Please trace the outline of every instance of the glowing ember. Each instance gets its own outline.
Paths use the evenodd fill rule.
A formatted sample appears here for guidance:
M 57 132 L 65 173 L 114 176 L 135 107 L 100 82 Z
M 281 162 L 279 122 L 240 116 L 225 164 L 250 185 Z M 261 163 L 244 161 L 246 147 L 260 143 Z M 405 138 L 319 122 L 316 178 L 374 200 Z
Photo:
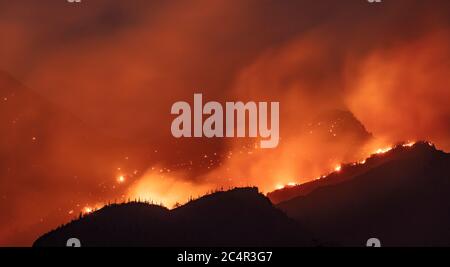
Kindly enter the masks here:
M 278 184 L 278 186 L 277 184 L 275 188 L 278 190 L 282 190 L 281 189 L 285 188 L 285 186 L 280 184 Z
M 386 148 L 381 148 L 375 151 L 375 154 L 383 154 L 390 151 L 391 149 L 392 151 L 392 147 L 388 147 Z
M 92 211 L 94 210 L 90 207 L 85 207 L 83 210 L 84 213 L 87 214 L 94 212 Z
M 290 187 L 301 185 L 293 182 L 291 182 L 284 185 L 280 184 L 277 184 L 275 188 L 278 190 Z M 390 151 L 395 147 L 391 146 L 389 147 L 381 148 L 376 150 L 373 154 L 382 154 L 386 153 Z M 400 145 L 403 147 L 413 147 L 417 142 L 413 141 L 415 142 L 410 142 Z M 368 159 L 365 159 L 360 161 L 352 163 L 351 166 L 355 166 L 359 164 L 365 164 L 367 160 Z M 336 165 L 334 169 L 335 172 L 340 172 L 342 169 L 342 165 Z M 318 180 L 326 178 L 328 174 L 327 175 L 323 175 L 315 178 L 314 180 Z M 433 144 L 429 142 L 427 143 L 431 146 L 433 146 Z
M 411 142 L 409 143 L 404 144 L 401 146 L 406 147 L 410 147 L 414 146 L 416 142 Z
M 323 175 L 316 178 L 316 180 L 318 180 L 322 179 L 326 177 L 326 175 Z
M 337 172 L 341 171 L 342 168 L 341 165 L 337 165 L 334 170 Z
M 120 183 L 124 183 L 125 181 L 125 176 L 121 175 L 117 177 L 117 182 Z

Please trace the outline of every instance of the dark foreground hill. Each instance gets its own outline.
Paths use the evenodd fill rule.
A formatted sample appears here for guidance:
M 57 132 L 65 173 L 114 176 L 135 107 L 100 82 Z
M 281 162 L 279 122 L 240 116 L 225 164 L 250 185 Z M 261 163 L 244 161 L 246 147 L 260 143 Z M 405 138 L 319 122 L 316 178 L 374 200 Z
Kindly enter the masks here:
M 321 180 L 307 184 L 303 190 L 301 187 L 293 189 L 301 195 L 276 205 L 291 217 L 297 220 L 317 237 L 337 245 L 350 246 L 362 246 L 368 238 L 374 237 L 380 239 L 384 246 L 450 246 L 450 155 L 437 150 L 431 145 L 427 143 L 418 143 L 411 147 L 399 146 L 384 154 L 371 157 L 364 165 L 344 167 L 340 173 L 333 174 Z
M 80 219 L 63 226 L 44 235 L 34 242 L 34 246 L 65 246 L 68 239 L 74 237 L 80 239 L 83 246 L 311 246 L 316 244 L 312 242 L 312 237 L 300 228 L 298 224 L 272 205 L 270 201 L 255 188 L 241 188 L 223 192 L 217 192 L 192 201 L 185 205 L 171 211 L 159 206 L 142 203 L 131 203 L 110 205 Z
M 296 196 L 275 206 L 255 188 L 244 188 L 210 194 L 171 211 L 162 207 L 141 203 L 132 203 L 111 205 L 44 235 L 35 242 L 34 246 L 64 246 L 69 238 L 75 237 L 81 240 L 83 246 L 310 246 L 325 245 L 348 246 L 364 246 L 368 238 L 379 238 L 384 246 L 450 246 L 450 155 L 438 150 L 430 144 L 423 141 L 412 146 L 400 145 L 386 153 L 375 155 L 368 159 L 364 163 L 344 165 L 340 171 L 313 182 L 290 189 L 290 194 L 300 193 Z M 321 243 L 314 242 L 312 238 L 317 238 Z

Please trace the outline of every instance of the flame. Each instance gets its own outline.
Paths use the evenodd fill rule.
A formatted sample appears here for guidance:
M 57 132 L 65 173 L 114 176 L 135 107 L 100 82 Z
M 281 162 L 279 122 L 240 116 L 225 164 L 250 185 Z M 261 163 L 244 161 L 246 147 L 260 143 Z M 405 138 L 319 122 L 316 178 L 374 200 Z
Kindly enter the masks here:
M 275 187 L 275 189 L 280 190 L 285 188 L 285 185 L 279 184 L 278 183 Z
M 125 176 L 121 175 L 117 177 L 117 182 L 120 183 L 124 183 L 125 181 Z
M 392 147 L 385 147 L 387 148 L 382 148 L 378 149 L 373 153 L 375 154 L 383 154 L 388 152 L 392 150 Z
M 83 213 L 85 214 L 89 214 L 93 212 L 93 208 L 92 208 L 88 206 L 86 206 L 85 208 L 84 206 Z
M 411 147 L 415 145 L 417 143 L 415 142 L 411 142 L 404 144 L 401 146 L 406 147 Z
M 340 172 L 342 168 L 342 166 L 341 165 L 337 165 L 334 170 L 337 172 Z
M 390 151 L 395 147 L 393 146 L 388 146 L 386 147 L 377 149 L 374 153 L 370 154 L 373 155 L 380 154 L 384 154 Z M 299 185 L 299 184 L 291 182 L 285 185 L 279 184 L 276 185 L 275 189 L 279 190 L 288 187 Z M 414 141 L 412 142 L 408 142 L 401 145 L 403 147 L 412 147 L 418 142 Z M 368 158 L 353 163 L 350 165 L 355 166 L 359 164 L 362 165 L 366 163 L 367 159 Z M 339 173 L 342 169 L 342 165 L 340 164 L 335 166 L 334 171 Z M 323 175 L 312 179 L 315 180 L 319 180 L 324 178 L 328 175 Z M 427 142 L 431 147 L 433 144 L 429 142 Z
M 81 212 L 84 214 L 89 214 L 94 212 L 100 209 L 105 206 L 105 204 L 101 202 L 99 202 L 93 205 L 88 204 L 83 208 Z
M 173 171 L 165 173 L 161 172 L 162 169 L 157 167 L 153 167 L 146 172 L 133 183 L 128 189 L 127 196 L 133 199 L 138 199 L 152 202 L 156 204 L 161 204 L 168 208 L 172 208 L 180 204 L 186 203 L 189 199 L 193 199 L 203 195 L 214 189 L 214 186 L 206 183 L 200 184 L 184 179 L 185 174 L 181 172 L 177 172 Z

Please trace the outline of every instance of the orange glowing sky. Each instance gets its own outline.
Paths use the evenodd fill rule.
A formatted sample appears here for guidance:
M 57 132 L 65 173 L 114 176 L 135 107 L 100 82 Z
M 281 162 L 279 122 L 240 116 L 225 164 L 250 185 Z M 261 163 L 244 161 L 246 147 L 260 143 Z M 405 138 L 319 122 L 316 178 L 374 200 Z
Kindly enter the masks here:
M 402 141 L 429 140 L 442 150 L 450 151 L 450 39 L 450 1 L 391 0 L 375 6 L 362 0 L 274 1 L 258 0 L 238 1 L 152 1 L 142 0 L 122 1 L 100 0 L 71 4 L 64 1 L 0 1 L 0 35 L 3 39 L 0 46 L 0 137 L 0 245 L 29 245 L 40 234 L 83 213 L 89 213 L 109 202 L 119 202 L 136 198 L 165 204 L 169 207 L 218 188 L 257 185 L 265 193 L 287 184 L 303 183 L 339 169 L 343 162 L 360 162 L 369 155 Z M 174 139 L 170 132 L 170 106 L 178 100 L 192 101 L 193 93 L 202 93 L 206 101 L 280 101 L 280 146 L 272 150 L 259 150 L 256 139 Z

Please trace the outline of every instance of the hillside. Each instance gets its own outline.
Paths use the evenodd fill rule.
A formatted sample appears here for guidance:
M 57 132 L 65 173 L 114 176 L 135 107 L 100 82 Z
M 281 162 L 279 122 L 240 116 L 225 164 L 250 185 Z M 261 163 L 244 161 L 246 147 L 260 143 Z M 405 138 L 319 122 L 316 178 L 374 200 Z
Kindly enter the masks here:
M 37 239 L 34 246 L 64 246 L 67 240 L 72 237 L 79 238 L 84 246 L 319 246 L 365 246 L 365 242 L 372 237 L 380 239 L 383 246 L 448 246 L 450 238 L 450 155 L 438 150 L 428 142 L 419 142 L 413 145 L 399 145 L 389 151 L 374 155 L 362 163 L 343 165 L 341 170 L 316 181 L 293 188 L 288 188 L 292 194 L 300 192 L 300 194 L 275 206 L 255 188 L 239 188 L 224 192 L 218 192 L 201 197 L 173 210 L 168 210 L 159 206 L 136 202 L 110 205 L 50 232 Z
M 65 246 L 67 239 L 75 237 L 81 240 L 83 246 L 308 246 L 315 245 L 311 236 L 301 229 L 299 225 L 273 206 L 268 199 L 258 192 L 257 188 L 240 188 L 224 192 L 218 192 L 202 197 L 176 209 L 171 211 L 161 207 L 142 203 L 132 203 L 111 205 L 61 227 L 42 236 L 35 242 L 33 246 Z
M 411 147 L 399 146 L 384 154 L 374 156 L 360 166 L 343 168 L 341 173 L 335 174 L 318 181 L 306 185 L 306 189 L 296 188 L 301 195 L 276 205 L 291 217 L 297 220 L 320 239 L 322 238 L 334 244 L 346 246 L 361 246 L 368 238 L 375 237 L 380 239 L 385 246 L 448 246 L 450 238 L 450 171 L 450 155 L 438 150 L 433 146 L 427 143 L 418 143 Z

